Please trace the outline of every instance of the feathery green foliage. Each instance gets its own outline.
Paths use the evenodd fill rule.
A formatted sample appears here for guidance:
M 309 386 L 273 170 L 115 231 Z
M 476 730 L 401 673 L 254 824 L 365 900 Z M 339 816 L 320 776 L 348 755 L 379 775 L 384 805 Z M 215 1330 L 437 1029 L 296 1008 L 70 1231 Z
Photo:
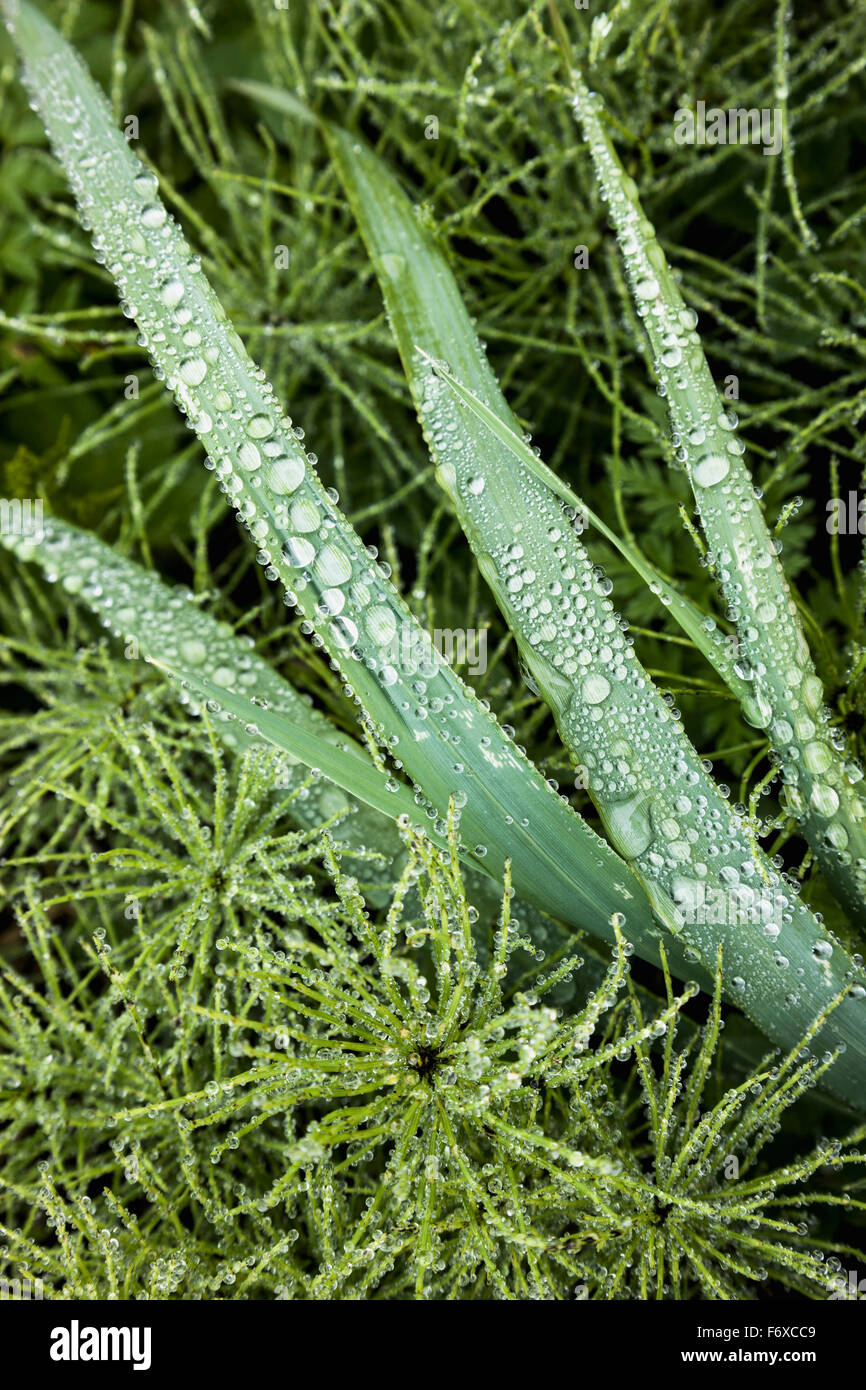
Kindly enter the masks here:
M 541 969 L 511 916 L 508 888 L 482 970 L 473 941 L 477 915 L 465 897 L 454 840 L 447 856 L 416 837 L 382 925 L 376 925 L 326 833 L 311 842 L 253 822 L 250 798 L 261 753 L 245 754 L 237 787 L 223 777 L 214 742 L 214 804 L 199 807 L 197 791 L 177 785 L 177 830 L 143 847 L 137 821 L 117 824 L 114 893 L 148 881 L 140 899 L 125 895 L 130 933 L 118 933 L 101 891 L 86 892 L 74 865 L 25 889 L 18 920 L 43 987 L 10 965 L 2 978 L 5 1116 L 3 1192 L 26 1219 L 5 1233 L 12 1260 L 56 1297 L 207 1296 L 569 1298 L 639 1296 L 744 1296 L 768 1274 L 813 1297 L 837 1287 L 804 1221 L 811 1205 L 794 1186 L 817 1171 L 837 1175 L 817 1201 L 851 1207 L 851 1141 L 824 1145 L 774 1171 L 760 1160 L 780 1117 L 822 1068 L 816 1060 L 767 1065 L 702 1112 L 720 1032 L 718 992 L 702 1042 L 676 1048 L 677 1016 L 695 984 L 647 1018 L 634 993 L 624 995 L 630 950 L 617 927 L 617 951 L 607 976 L 577 1011 L 562 1013 L 549 1003 L 556 986 L 581 965 L 574 955 Z M 84 902 L 95 928 L 69 952 L 60 942 L 50 914 L 69 900 Z M 161 794 L 128 748 L 139 778 L 129 778 L 131 801 L 163 811 Z M 179 922 L 175 902 L 196 894 L 193 920 Z M 664 1038 L 663 1070 L 655 1077 L 649 1048 Z M 323 871 L 337 890 L 328 904 L 316 890 Z M 630 1085 L 616 1075 L 633 1053 L 638 1064 Z

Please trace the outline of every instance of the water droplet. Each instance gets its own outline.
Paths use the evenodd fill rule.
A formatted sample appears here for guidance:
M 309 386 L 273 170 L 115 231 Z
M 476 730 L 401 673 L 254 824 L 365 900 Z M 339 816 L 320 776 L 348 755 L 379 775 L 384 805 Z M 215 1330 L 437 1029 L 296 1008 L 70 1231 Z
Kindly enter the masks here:
M 639 280 L 635 287 L 635 294 L 639 299 L 648 300 L 654 299 L 659 294 L 659 286 L 657 281 L 651 277 L 647 277 Z
M 315 558 L 315 550 L 312 544 L 304 538 L 300 537 L 288 537 L 283 546 L 283 554 L 290 565 L 299 568 L 303 568 L 309 565 Z
M 179 653 L 187 663 L 194 665 L 201 665 L 207 657 L 207 649 L 204 643 L 199 639 L 188 638 L 180 641 L 178 645 Z
M 337 616 L 342 610 L 345 605 L 345 594 L 338 588 L 330 588 L 323 591 L 320 602 L 322 610 L 329 616 Z
M 170 307 L 175 307 L 183 297 L 185 290 L 182 282 L 176 276 L 172 276 L 163 283 L 160 289 L 160 296 L 164 304 Z
M 388 646 L 395 636 L 397 624 L 396 617 L 390 608 L 380 604 L 372 607 L 365 616 L 365 624 L 368 632 L 375 643 L 382 647 Z
M 694 482 L 701 487 L 710 487 L 722 481 L 727 475 L 729 471 L 729 460 L 721 455 L 710 454 L 698 461 L 693 468 L 692 473 Z
M 839 806 L 839 797 L 835 790 L 824 783 L 815 783 L 812 788 L 811 797 L 811 804 L 819 814 L 829 817 L 837 811 Z
M 832 762 L 832 756 L 827 746 L 816 741 L 806 745 L 803 754 L 804 763 L 807 770 L 812 773 L 821 773 L 827 771 Z
M 599 672 L 591 672 L 584 679 L 581 687 L 584 700 L 591 705 L 596 705 L 602 703 L 610 693 L 610 684 L 606 677 Z
M 180 364 L 179 371 L 183 380 L 190 386 L 197 386 L 203 381 L 207 373 L 207 366 L 202 357 L 192 356 L 183 360 Z
M 314 502 L 308 498 L 300 498 L 291 504 L 289 514 L 292 527 L 297 531 L 306 533 L 316 531 L 321 523 L 321 512 Z
M 143 224 L 147 227 L 153 229 L 160 227 L 167 221 L 167 214 L 163 206 L 157 203 L 152 203 L 147 205 L 143 208 L 140 216 Z
M 328 543 L 322 547 L 316 560 L 315 568 L 318 575 L 326 585 L 335 586 L 344 583 L 351 577 L 352 569 L 351 561 L 345 552 L 335 545 Z
M 639 796 L 624 802 L 619 802 L 600 808 L 604 825 L 619 852 L 627 859 L 635 859 L 648 848 L 654 838 L 654 833 L 650 818 L 646 798 Z
M 248 441 L 244 441 L 240 446 L 238 450 L 238 461 L 243 468 L 249 471 L 254 471 L 260 467 L 262 461 L 260 451 L 255 445 Z
M 303 480 L 305 473 L 305 467 L 303 461 L 299 458 L 287 455 L 282 455 L 270 460 L 266 471 L 273 492 L 279 495 L 286 495 L 294 492 Z

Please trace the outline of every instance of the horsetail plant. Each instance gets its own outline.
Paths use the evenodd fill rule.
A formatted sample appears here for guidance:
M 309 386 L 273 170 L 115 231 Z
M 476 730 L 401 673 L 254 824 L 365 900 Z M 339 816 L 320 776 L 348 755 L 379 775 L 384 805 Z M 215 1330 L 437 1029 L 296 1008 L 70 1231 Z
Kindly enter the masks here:
M 164 598 L 149 576 L 128 562 L 113 562 L 75 528 L 49 519 L 42 534 L 10 542 L 97 610 L 115 634 L 139 633 L 142 650 L 230 732 L 236 746 L 261 738 L 329 778 L 354 797 L 445 844 L 449 803 L 458 816 L 460 854 L 500 882 L 509 868 L 516 893 L 568 924 L 615 942 L 622 916 L 640 955 L 709 984 L 720 944 L 725 994 L 781 1046 L 794 1048 L 818 1018 L 832 1064 L 821 1081 L 854 1106 L 863 1106 L 862 1068 L 866 1055 L 866 989 L 860 967 L 756 846 L 752 827 L 732 811 L 637 659 L 609 598 L 611 583 L 591 561 L 572 524 L 574 508 L 525 444 L 483 356 L 450 272 L 396 186 L 362 145 L 330 127 L 326 136 L 371 250 L 437 473 L 470 540 L 481 570 L 510 625 L 532 681 L 554 714 L 563 743 L 582 770 L 612 845 L 599 838 L 545 779 L 445 661 L 390 582 L 388 567 L 368 552 L 316 474 L 316 464 L 261 370 L 254 366 L 174 221 L 157 198 L 157 181 L 113 126 L 107 104 L 74 52 L 26 0 L 3 0 L 32 97 L 69 179 L 99 260 L 109 268 L 155 367 L 208 452 L 206 461 L 258 547 L 257 559 L 344 679 L 344 693 L 359 707 L 368 747 L 326 733 L 321 720 L 211 629 L 179 598 L 166 607 L 181 620 L 162 630 L 158 620 Z M 841 841 L 855 845 L 856 797 L 832 792 L 853 774 L 829 775 L 827 736 L 799 710 L 802 768 L 831 883 L 854 862 Z M 769 712 L 768 671 L 783 669 L 771 654 L 762 666 L 748 626 L 749 658 L 728 674 L 740 694 L 753 678 Z M 725 922 L 704 921 L 695 906 L 703 886 L 736 900 L 740 910 Z M 671 298 L 691 351 L 665 341 L 661 351 L 677 354 L 686 392 L 695 329 Z M 642 224 L 626 252 L 636 267 L 660 261 Z M 777 559 L 754 542 L 748 563 L 781 577 Z M 786 651 L 785 691 L 804 660 L 802 639 Z M 714 441 L 715 468 L 743 468 L 739 453 Z M 697 616 L 685 600 L 671 605 L 694 632 Z M 737 551 L 719 567 L 751 592 L 746 576 L 735 579 Z M 827 859 L 826 821 L 840 827 Z
M 259 824 L 257 803 L 232 796 L 257 787 L 249 769 L 262 750 L 247 750 L 230 779 L 214 777 L 215 826 L 254 873 L 229 904 L 211 901 L 189 972 L 161 968 L 175 944 L 171 910 L 150 902 L 125 939 L 111 921 L 71 954 L 51 927 L 50 908 L 30 890 L 19 920 L 30 954 L 26 971 L 0 961 L 1 1193 L 27 1205 L 27 1219 L 0 1232 L 16 1266 L 60 1298 L 446 1298 L 546 1299 L 752 1297 L 766 1279 L 804 1298 L 838 1297 L 845 1243 L 816 1241 L 815 1220 L 822 1207 L 859 1211 L 857 1134 L 819 1143 L 780 1166 L 764 1157 L 781 1117 L 833 1063 L 816 1057 L 763 1058 L 742 1082 L 715 1098 L 713 1073 L 721 1044 L 720 973 L 702 1038 L 684 1030 L 694 983 L 677 992 L 665 971 L 665 1000 L 646 1010 L 629 980 L 629 946 L 618 923 L 613 959 L 580 1006 L 564 1013 L 553 1002 L 565 980 L 584 971 L 573 953 L 532 965 L 531 944 L 516 931 L 507 881 L 483 966 L 451 816 L 447 852 L 406 829 L 406 861 L 382 921 L 374 920 L 327 831 L 305 847 Z M 205 829 L 198 817 L 181 815 L 182 836 L 163 860 L 196 873 L 205 867 L 183 842 Z M 334 885 L 333 903 L 289 870 L 319 851 Z M 134 797 L 158 806 L 159 792 L 142 764 L 128 778 Z M 202 942 L 216 931 L 217 977 L 201 977 Z M 26 1104 L 42 1098 L 48 1076 L 52 1100 L 32 1126 Z M 812 1194 L 799 1185 L 817 1174 L 834 1176 L 834 1188 Z M 176 789 L 184 810 L 201 790 L 181 776 Z M 638 1071 L 624 1091 L 618 1073 L 631 1054 Z M 147 1015 L 162 1019 L 153 1045 L 141 1027 Z M 59 1235 L 52 1245 L 39 1238 L 43 1218 Z M 79 1179 L 72 1153 L 88 1155 Z M 656 1073 L 652 1049 L 664 1047 Z M 124 1046 L 133 1031 L 143 1045 Z

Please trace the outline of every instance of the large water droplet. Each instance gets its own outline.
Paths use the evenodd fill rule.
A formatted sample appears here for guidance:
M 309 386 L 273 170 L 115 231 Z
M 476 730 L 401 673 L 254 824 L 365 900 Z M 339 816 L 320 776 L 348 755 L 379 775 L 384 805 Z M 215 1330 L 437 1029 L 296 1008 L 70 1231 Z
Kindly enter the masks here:
M 808 771 L 815 774 L 825 772 L 831 766 L 832 758 L 830 751 L 824 744 L 815 741 L 806 745 L 803 754 L 804 764 Z
M 279 495 L 286 495 L 294 492 L 303 480 L 305 473 L 305 465 L 301 459 L 293 456 L 281 455 L 269 461 L 267 473 L 273 492 Z
M 141 216 L 142 223 L 148 228 L 153 229 L 160 227 L 166 222 L 167 215 L 165 210 L 161 204 L 153 203 L 147 205 L 142 209 Z
M 388 646 L 392 641 L 396 632 L 397 623 L 395 614 L 387 606 L 379 604 L 372 607 L 365 616 L 365 625 L 373 641 L 380 647 Z
M 346 601 L 344 592 L 338 588 L 330 588 L 323 591 L 321 598 L 321 606 L 324 612 L 329 616 L 336 616 L 342 612 Z
M 186 638 L 179 642 L 178 649 L 181 656 L 186 662 L 192 665 L 200 665 L 205 661 L 207 654 L 207 648 L 202 640 L 195 638 Z
M 339 585 L 346 582 L 352 575 L 352 564 L 346 553 L 334 544 L 328 543 L 322 547 L 317 558 L 315 568 L 318 575 L 326 585 Z
M 811 804 L 819 814 L 829 817 L 837 811 L 839 806 L 839 796 L 833 788 L 824 783 L 815 783 L 812 788 L 811 797 Z
M 260 467 L 262 461 L 260 451 L 255 445 L 248 441 L 244 441 L 240 446 L 238 450 L 238 460 L 242 467 L 249 471 L 254 471 Z
M 183 297 L 185 291 L 183 284 L 175 275 L 166 280 L 162 285 L 160 289 L 160 296 L 163 303 L 170 307 L 175 307 Z
M 591 672 L 584 678 L 581 688 L 584 700 L 591 705 L 596 705 L 602 703 L 610 693 L 610 684 L 606 677 L 600 672 Z
M 193 356 L 184 359 L 180 364 L 179 371 L 182 378 L 189 386 L 197 386 L 203 381 L 207 373 L 207 365 L 201 357 Z
M 635 287 L 635 293 L 638 298 L 644 300 L 650 300 L 655 298 L 659 292 L 659 286 L 657 281 L 651 277 L 647 277 L 639 280 Z
M 605 827 L 619 852 L 627 859 L 634 859 L 648 848 L 654 838 L 654 832 L 651 822 L 646 798 L 639 796 L 626 801 L 599 807 Z
M 341 616 L 331 621 L 331 630 L 338 645 L 344 649 L 351 649 L 358 640 L 358 628 L 352 620 Z
M 308 566 L 315 559 L 315 550 L 312 544 L 303 537 L 288 537 L 283 546 L 283 553 L 286 559 L 292 566 L 300 568 Z
M 314 502 L 308 498 L 300 498 L 291 504 L 289 513 L 291 525 L 295 530 L 305 533 L 316 531 L 321 523 L 321 512 Z
M 722 455 L 710 454 L 699 460 L 693 469 L 693 479 L 698 486 L 709 487 L 721 482 L 727 475 L 729 471 L 729 460 Z

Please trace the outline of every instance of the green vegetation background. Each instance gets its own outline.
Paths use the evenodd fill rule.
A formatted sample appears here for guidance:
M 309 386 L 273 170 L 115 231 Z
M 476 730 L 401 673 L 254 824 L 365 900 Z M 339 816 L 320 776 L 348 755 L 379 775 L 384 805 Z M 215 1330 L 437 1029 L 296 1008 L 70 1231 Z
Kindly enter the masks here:
M 364 537 L 388 559 L 411 604 L 431 628 L 488 628 L 489 670 L 473 682 L 549 775 L 567 785 L 573 776 L 429 467 L 371 267 L 315 127 L 256 106 L 231 81 L 267 80 L 376 143 L 445 247 L 507 395 L 548 462 L 708 611 L 716 600 L 694 538 L 686 475 L 671 467 L 666 418 L 573 117 L 563 98 L 544 4 L 395 0 L 249 1 L 44 2 L 43 10 L 71 36 L 160 177 L 163 197 L 183 223 L 235 325 L 318 451 L 321 472 Z M 4 983 L 7 1113 L 15 1117 L 3 1183 L 11 1269 L 40 1266 L 55 1286 L 97 1297 L 145 1287 L 157 1296 L 230 1295 L 243 1264 L 242 1296 L 308 1295 L 311 1279 L 380 1179 L 382 1158 L 361 1160 L 361 1191 L 302 1187 L 322 1153 L 312 1147 L 290 1200 L 302 1215 L 297 1269 L 271 1208 L 213 1224 L 239 1194 L 215 1189 L 193 1131 L 162 1125 L 171 1108 L 110 1128 L 92 1118 L 130 1109 L 134 1096 L 201 1090 L 249 1047 L 225 1021 L 175 1022 L 185 1007 L 214 1007 L 215 944 L 279 936 L 287 914 L 311 922 L 335 896 L 320 844 L 243 812 L 259 773 L 228 766 L 146 669 L 109 646 L 75 603 L 2 556 L 2 852 L 6 855 L 0 940 L 13 972 Z M 863 754 L 864 582 L 860 536 L 827 534 L 827 501 L 860 487 L 864 461 L 866 9 L 838 1 L 792 8 L 743 0 L 719 7 L 685 1 L 562 10 L 579 55 L 621 128 L 621 148 L 698 321 L 717 380 L 734 374 L 753 473 L 782 542 L 841 738 Z M 263 579 L 113 296 L 18 82 L 10 44 L 0 35 L 0 496 L 35 498 L 190 587 L 349 729 L 354 715 L 327 665 L 304 641 Z M 691 738 L 744 805 L 771 771 L 763 735 L 743 725 L 729 696 L 618 556 L 598 547 L 646 665 L 682 709 Z M 683 148 L 672 143 L 673 111 L 700 98 L 720 108 L 787 104 L 791 139 L 778 159 L 751 147 Z M 501 1250 L 455 1296 L 569 1296 L 581 1273 L 545 1275 Z M 249 1189 L 272 1190 L 284 1145 L 304 1134 L 296 1115 L 260 1132 L 244 1155 Z M 411 1297 L 419 1282 L 404 1249 L 365 1287 L 350 1260 L 336 1296 Z M 808 901 L 844 930 L 791 827 L 780 817 L 768 843 L 802 876 Z M 845 1124 L 808 1099 L 785 1116 L 780 1162 L 807 1131 L 835 1137 Z M 650 1296 L 636 1273 L 611 1286 L 605 1266 L 591 1296 Z M 839 1233 L 829 1205 L 807 1239 L 819 1244 Z M 614 1070 L 608 1083 L 631 1116 L 630 1082 Z M 93 931 L 115 948 L 121 984 L 104 962 Z M 772 783 L 756 806 L 768 823 L 779 814 Z M 714 1296 L 696 1274 L 680 1293 Z M 424 1255 L 421 1288 L 440 1289 Z M 574 267 L 577 247 L 588 248 L 589 269 Z M 129 1233 L 139 1219 L 148 1227 L 141 1246 Z M 585 1233 L 571 1254 L 599 1246 Z M 294 885 L 277 896 L 273 874 Z M 344 1214 L 315 1215 L 329 1201 Z

